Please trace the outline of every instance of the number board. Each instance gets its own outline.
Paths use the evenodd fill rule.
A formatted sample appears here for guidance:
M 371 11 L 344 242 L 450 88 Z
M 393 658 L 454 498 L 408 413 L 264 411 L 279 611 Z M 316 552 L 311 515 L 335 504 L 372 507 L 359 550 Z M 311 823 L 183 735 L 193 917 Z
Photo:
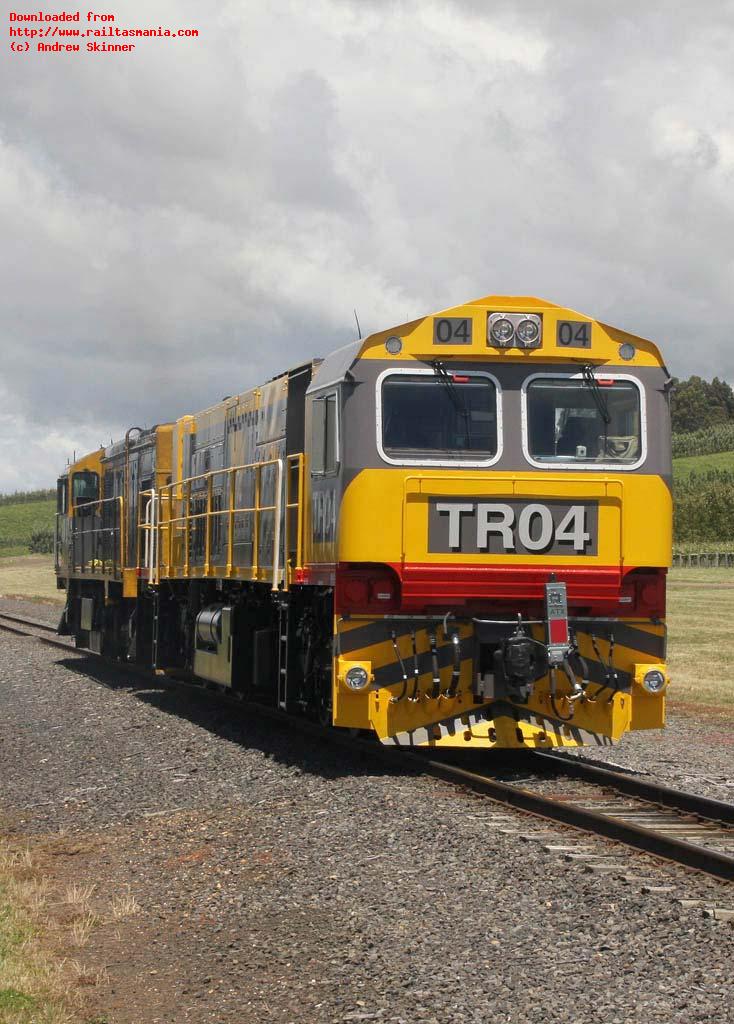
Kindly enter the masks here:
M 472 345 L 472 320 L 468 318 L 459 318 L 453 317 L 445 318 L 433 317 L 433 345 Z
M 586 321 L 581 322 L 577 321 L 558 321 L 557 326 L 557 347 L 568 348 L 591 348 L 591 323 Z
M 428 551 L 432 553 L 459 552 L 469 554 L 559 554 L 583 556 L 595 556 L 598 550 L 598 503 L 586 501 L 571 502 L 554 500 L 530 502 L 507 499 L 492 500 L 464 496 L 460 499 L 429 498 Z

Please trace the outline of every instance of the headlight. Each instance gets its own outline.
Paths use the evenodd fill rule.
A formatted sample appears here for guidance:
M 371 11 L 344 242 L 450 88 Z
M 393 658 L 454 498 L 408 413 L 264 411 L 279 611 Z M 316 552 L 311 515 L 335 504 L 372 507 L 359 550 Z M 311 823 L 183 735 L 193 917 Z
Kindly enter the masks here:
M 644 675 L 643 682 L 643 686 L 649 693 L 656 694 L 661 692 L 664 688 L 666 684 L 666 680 L 664 674 L 658 670 L 651 670 Z
M 515 330 L 511 321 L 507 318 L 501 317 L 492 322 L 490 328 L 490 341 L 499 347 L 510 347 L 513 342 Z
M 369 684 L 369 676 L 366 670 L 360 666 L 355 666 L 347 670 L 344 678 L 346 686 L 351 690 L 356 691 L 360 691 L 366 688 Z
M 523 319 L 518 324 L 515 331 L 517 339 L 518 347 L 529 348 L 535 347 L 539 344 L 540 338 L 540 329 L 537 321 L 529 319 Z
M 388 353 L 392 355 L 397 355 L 401 353 L 403 345 L 402 339 L 397 336 L 391 336 L 385 341 L 385 346 Z

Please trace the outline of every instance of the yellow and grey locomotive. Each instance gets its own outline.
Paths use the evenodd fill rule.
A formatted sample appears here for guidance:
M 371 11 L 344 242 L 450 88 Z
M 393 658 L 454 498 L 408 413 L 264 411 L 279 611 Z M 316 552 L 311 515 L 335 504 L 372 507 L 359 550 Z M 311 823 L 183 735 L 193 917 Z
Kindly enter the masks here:
M 226 688 L 245 699 L 315 716 L 335 726 L 374 731 L 384 743 L 413 746 L 545 747 L 611 743 L 628 730 L 662 727 L 668 674 L 665 663 L 665 577 L 670 562 L 672 510 L 667 371 L 654 344 L 542 299 L 490 296 L 372 335 L 172 424 L 128 431 L 125 440 L 80 459 L 59 480 L 57 575 L 68 595 L 62 625 L 84 647 Z

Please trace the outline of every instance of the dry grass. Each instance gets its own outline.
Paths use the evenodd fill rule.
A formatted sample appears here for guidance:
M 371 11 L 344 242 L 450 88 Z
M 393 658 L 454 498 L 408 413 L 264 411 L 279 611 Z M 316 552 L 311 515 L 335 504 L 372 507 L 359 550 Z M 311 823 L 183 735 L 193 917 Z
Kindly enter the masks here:
M 55 957 L 51 950 L 82 950 L 88 945 L 96 928 L 103 923 L 113 923 L 138 912 L 137 900 L 128 892 L 106 900 L 93 885 L 72 883 L 59 890 L 42 874 L 31 850 L 0 837 L 0 1024 L 78 1024 L 89 1019 L 84 1010 L 86 989 L 104 982 L 104 973 L 88 970 L 75 959 Z M 94 898 L 101 907 L 104 918 L 98 915 L 92 903 Z M 48 855 L 49 843 L 42 850 Z
M 50 883 L 35 872 L 32 856 L 27 849 L 16 850 L 0 840 L 0 1020 L 5 1024 L 70 1024 L 79 1019 L 75 1012 L 74 989 L 81 972 L 77 965 L 69 962 L 59 963 L 43 952 L 39 940 L 39 923 L 44 917 L 49 897 Z
M 20 597 L 29 600 L 63 602 L 65 598 L 65 591 L 56 590 L 53 555 L 28 555 L 24 556 L 0 558 L 0 597 Z
M 93 930 L 100 920 L 93 913 L 86 913 L 72 922 L 71 937 L 74 946 L 80 948 L 87 945 Z
M 96 890 L 95 884 L 83 885 L 74 883 L 67 887 L 64 896 L 64 903 L 70 906 L 80 909 L 85 913 L 90 913 L 90 901 Z
M 670 700 L 673 706 L 678 702 L 715 706 L 734 713 L 734 662 L 731 646 L 734 618 L 734 569 L 698 569 L 678 568 L 671 570 L 668 579 L 668 625 L 669 633 L 668 658 L 671 674 Z
M 134 895 L 130 893 L 121 896 L 116 896 L 112 898 L 111 905 L 111 914 L 113 920 L 120 920 L 134 916 L 138 914 L 140 910 L 140 906 Z

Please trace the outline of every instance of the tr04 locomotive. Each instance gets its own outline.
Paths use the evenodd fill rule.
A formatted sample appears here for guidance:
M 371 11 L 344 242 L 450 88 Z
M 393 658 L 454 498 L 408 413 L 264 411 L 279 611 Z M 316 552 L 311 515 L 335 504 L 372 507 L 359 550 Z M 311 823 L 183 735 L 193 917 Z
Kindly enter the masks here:
M 374 731 L 383 743 L 413 746 L 549 747 L 612 743 L 628 730 L 662 727 L 666 688 L 665 577 L 672 553 L 668 373 L 654 344 L 565 308 L 534 298 L 488 296 L 370 336 L 176 422 L 128 432 L 123 440 L 74 462 L 58 482 L 56 571 L 68 595 L 60 629 L 96 652 L 177 674 L 340 727 Z

